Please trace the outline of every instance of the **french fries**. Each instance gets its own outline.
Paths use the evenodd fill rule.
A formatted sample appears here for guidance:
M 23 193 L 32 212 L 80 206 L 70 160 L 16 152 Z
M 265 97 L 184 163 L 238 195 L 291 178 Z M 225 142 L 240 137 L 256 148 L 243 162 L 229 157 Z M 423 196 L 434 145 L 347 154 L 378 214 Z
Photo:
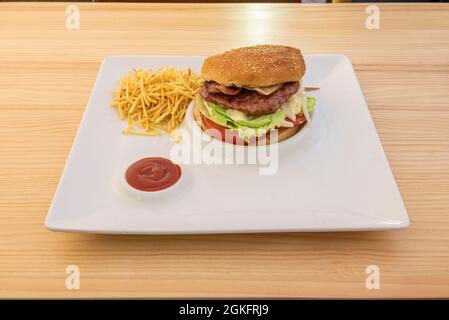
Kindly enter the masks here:
M 197 94 L 201 87 L 202 83 L 201 79 L 190 69 L 181 70 L 163 67 L 154 72 L 150 69 L 146 70 L 139 69 L 137 70 L 133 69 L 119 81 L 119 88 L 114 91 L 115 95 L 112 106 L 118 109 L 119 116 L 123 120 L 127 120 L 127 127 L 123 129 L 123 133 L 130 134 L 156 136 L 163 132 L 171 133 L 171 136 L 175 136 L 174 131 L 183 121 L 188 105 Z

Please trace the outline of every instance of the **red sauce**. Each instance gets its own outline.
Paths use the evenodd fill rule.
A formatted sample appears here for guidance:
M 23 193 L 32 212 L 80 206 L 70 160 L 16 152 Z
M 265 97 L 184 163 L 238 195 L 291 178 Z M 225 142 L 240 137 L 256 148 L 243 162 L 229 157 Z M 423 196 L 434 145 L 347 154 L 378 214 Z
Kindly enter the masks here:
M 167 159 L 158 157 L 147 157 L 149 158 L 144 158 L 132 164 L 127 170 L 125 174 L 125 179 L 129 185 L 138 190 L 152 192 L 166 189 L 175 184 L 181 178 L 181 170 L 180 166 Z

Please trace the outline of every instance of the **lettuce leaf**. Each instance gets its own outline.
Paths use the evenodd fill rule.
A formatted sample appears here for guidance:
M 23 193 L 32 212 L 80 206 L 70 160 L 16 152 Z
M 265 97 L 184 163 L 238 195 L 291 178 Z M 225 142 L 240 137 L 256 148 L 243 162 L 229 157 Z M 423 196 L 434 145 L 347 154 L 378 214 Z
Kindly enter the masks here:
M 316 98 L 311 96 L 307 96 L 307 110 L 309 113 L 313 112 L 316 102 Z M 302 112 L 301 113 L 302 115 Z
M 199 98 L 197 101 L 200 107 L 201 112 L 209 119 L 222 126 L 238 132 L 240 137 L 246 140 L 255 135 L 258 136 L 262 135 L 269 130 L 282 125 L 286 117 L 287 110 L 281 108 L 272 114 L 255 116 L 248 116 L 247 119 L 241 120 L 236 120 L 231 118 L 227 110 L 218 104 L 209 102 L 205 103 L 203 99 Z M 310 114 L 313 110 L 316 102 L 316 98 L 307 96 L 307 109 Z

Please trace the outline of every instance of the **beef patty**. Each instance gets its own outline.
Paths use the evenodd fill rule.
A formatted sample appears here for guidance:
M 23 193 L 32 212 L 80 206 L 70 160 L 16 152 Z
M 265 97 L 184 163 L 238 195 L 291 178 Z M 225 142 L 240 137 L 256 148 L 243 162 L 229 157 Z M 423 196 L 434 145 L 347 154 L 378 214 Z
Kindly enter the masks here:
M 223 93 L 223 92 L 216 90 L 217 83 L 212 81 L 206 81 L 200 91 L 200 94 L 206 101 L 219 104 L 227 109 L 233 109 L 244 112 L 250 115 L 260 115 L 273 113 L 293 95 L 299 90 L 299 82 L 289 82 L 285 83 L 278 89 L 269 95 L 263 95 L 255 91 L 249 90 L 242 88 L 237 94 L 229 95 Z

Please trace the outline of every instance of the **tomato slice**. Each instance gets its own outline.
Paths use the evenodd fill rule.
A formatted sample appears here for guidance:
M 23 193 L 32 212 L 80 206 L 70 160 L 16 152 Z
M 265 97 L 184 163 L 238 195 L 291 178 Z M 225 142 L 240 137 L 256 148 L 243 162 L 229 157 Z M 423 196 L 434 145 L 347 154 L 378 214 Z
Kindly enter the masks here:
M 237 132 L 233 132 L 229 129 L 216 123 L 209 119 L 205 116 L 201 114 L 201 116 L 203 123 L 206 128 L 208 134 L 214 138 L 222 141 L 234 144 L 243 145 L 252 145 L 264 139 L 264 136 L 256 137 L 251 137 L 248 142 L 247 142 L 240 138 Z
M 293 123 L 294 126 L 298 126 L 302 124 L 307 121 L 304 115 L 300 115 L 302 116 L 297 116 L 295 120 L 295 121 L 290 120 L 292 119 L 287 118 L 286 120 Z M 287 128 L 289 127 L 281 126 L 283 127 L 278 127 L 281 128 Z
M 229 129 L 214 122 L 203 115 L 201 115 L 202 120 L 208 134 L 214 138 L 221 141 L 226 142 L 228 142 L 234 144 L 244 144 L 244 140 L 239 137 L 237 132 L 233 132 Z
M 294 122 L 293 121 L 294 126 L 297 126 L 307 121 L 306 117 L 303 115 L 301 116 L 297 116 Z
M 218 135 L 214 135 L 214 138 L 216 138 L 220 140 L 225 137 L 225 132 L 226 128 L 212 121 L 203 115 L 201 115 L 202 121 L 207 129 L 214 129 L 219 131 L 217 132 L 221 135 L 218 137 Z M 211 133 L 214 133 L 212 130 Z

